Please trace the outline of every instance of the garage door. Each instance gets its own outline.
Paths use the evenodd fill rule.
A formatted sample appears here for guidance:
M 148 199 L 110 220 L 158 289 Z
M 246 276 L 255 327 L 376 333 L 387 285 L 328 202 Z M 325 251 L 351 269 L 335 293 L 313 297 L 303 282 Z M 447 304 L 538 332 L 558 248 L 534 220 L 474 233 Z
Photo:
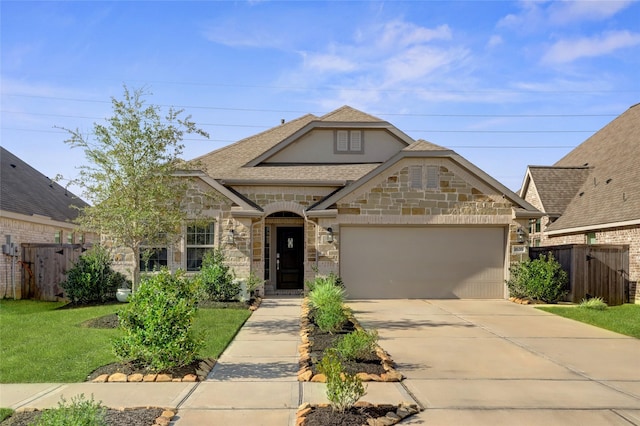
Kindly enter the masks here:
M 340 231 L 340 272 L 350 298 L 504 298 L 505 228 L 443 227 L 357 227 L 341 226 Z

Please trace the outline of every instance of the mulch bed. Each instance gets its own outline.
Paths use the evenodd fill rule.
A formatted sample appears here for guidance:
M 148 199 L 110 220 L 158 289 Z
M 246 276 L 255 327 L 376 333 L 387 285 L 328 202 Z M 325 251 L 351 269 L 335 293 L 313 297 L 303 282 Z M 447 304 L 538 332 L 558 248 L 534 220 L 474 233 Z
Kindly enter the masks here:
M 368 420 L 385 416 L 389 412 L 389 408 L 372 406 L 368 407 L 358 408 L 354 407 L 341 413 L 334 412 L 331 407 L 312 407 L 310 413 L 305 416 L 303 426 L 344 426 L 367 425 Z
M 324 375 L 319 373 L 318 367 L 326 349 L 335 345 L 337 341 L 347 334 L 361 327 L 353 316 L 349 317 L 340 330 L 332 333 L 324 332 L 315 324 L 312 312 L 305 299 L 302 306 L 301 327 L 302 344 L 299 348 L 301 356 L 299 361 L 300 369 L 297 376 L 300 381 L 323 381 Z M 356 375 L 363 381 L 374 381 L 397 382 L 402 380 L 404 376 L 395 370 L 395 364 L 389 355 L 378 345 L 375 351 L 353 361 L 342 361 L 343 370 L 347 373 Z
M 110 409 L 107 410 L 106 421 L 109 426 L 129 426 L 133 425 L 146 426 L 150 426 L 156 424 L 156 420 L 161 416 L 164 410 L 160 408 L 137 408 L 135 409 L 120 410 Z M 1 426 L 27 426 L 34 423 L 42 415 L 42 411 L 23 411 L 14 413 L 14 414 L 0 423 Z

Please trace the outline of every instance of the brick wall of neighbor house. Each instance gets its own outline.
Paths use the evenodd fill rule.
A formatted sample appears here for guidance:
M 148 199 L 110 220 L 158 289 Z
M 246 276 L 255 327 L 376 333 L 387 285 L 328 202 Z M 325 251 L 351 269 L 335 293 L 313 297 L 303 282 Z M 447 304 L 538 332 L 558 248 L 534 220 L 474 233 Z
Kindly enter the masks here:
M 631 302 L 640 303 L 640 285 L 637 284 L 640 280 L 640 227 L 636 226 L 634 227 L 628 227 L 614 228 L 595 232 L 596 244 L 618 244 L 629 245 L 629 277 L 630 287 L 629 291 Z M 543 246 L 569 244 L 587 244 L 587 235 L 583 233 L 578 234 L 574 234 L 555 236 L 549 236 L 545 235 L 541 244 Z
M 77 238 L 78 234 L 74 227 L 61 222 L 55 222 L 44 218 L 41 222 L 22 220 L 5 217 L 0 217 L 0 245 L 6 243 L 6 235 L 11 235 L 13 241 L 19 248 L 18 255 L 15 259 L 13 278 L 16 286 L 16 297 L 21 298 L 20 294 L 22 275 L 22 266 L 19 262 L 22 258 L 22 250 L 20 245 L 24 243 L 55 243 L 56 232 L 62 231 L 62 242 L 67 243 L 68 235 L 73 233 L 74 237 L 74 243 L 78 242 Z M 0 298 L 8 297 L 13 298 L 11 267 L 12 263 L 12 257 L 3 254 L 0 261 Z M 94 240 L 92 234 L 85 234 L 84 236 L 86 243 L 90 243 Z

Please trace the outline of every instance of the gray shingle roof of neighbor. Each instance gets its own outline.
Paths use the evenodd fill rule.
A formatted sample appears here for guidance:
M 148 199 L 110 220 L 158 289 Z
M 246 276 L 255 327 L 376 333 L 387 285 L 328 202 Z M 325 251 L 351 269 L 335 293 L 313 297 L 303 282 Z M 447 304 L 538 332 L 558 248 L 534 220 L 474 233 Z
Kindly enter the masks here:
M 67 222 L 75 219 L 78 215 L 78 210 L 70 206 L 73 205 L 81 208 L 87 206 L 87 203 L 38 171 L 4 148 L 0 146 L 0 210 L 31 216 L 35 214 L 48 217 L 57 221 Z
M 548 230 L 553 231 L 616 224 L 640 220 L 640 104 L 635 104 L 557 162 L 553 167 L 588 167 L 588 174 L 582 182 L 560 218 L 549 226 Z
M 542 166 L 529 166 L 529 173 L 534 183 L 536 188 L 545 212 L 552 216 L 558 216 L 563 213 L 570 202 L 577 193 L 579 188 L 584 182 L 590 171 L 587 167 L 564 167 Z

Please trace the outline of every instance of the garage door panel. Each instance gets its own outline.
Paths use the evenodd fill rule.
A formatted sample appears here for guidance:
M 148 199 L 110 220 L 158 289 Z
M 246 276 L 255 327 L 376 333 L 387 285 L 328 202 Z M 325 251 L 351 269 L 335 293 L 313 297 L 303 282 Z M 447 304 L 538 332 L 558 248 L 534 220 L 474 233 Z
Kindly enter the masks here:
M 351 298 L 502 298 L 504 294 L 504 228 L 426 227 L 354 227 L 342 226 L 341 231 L 341 274 Z

